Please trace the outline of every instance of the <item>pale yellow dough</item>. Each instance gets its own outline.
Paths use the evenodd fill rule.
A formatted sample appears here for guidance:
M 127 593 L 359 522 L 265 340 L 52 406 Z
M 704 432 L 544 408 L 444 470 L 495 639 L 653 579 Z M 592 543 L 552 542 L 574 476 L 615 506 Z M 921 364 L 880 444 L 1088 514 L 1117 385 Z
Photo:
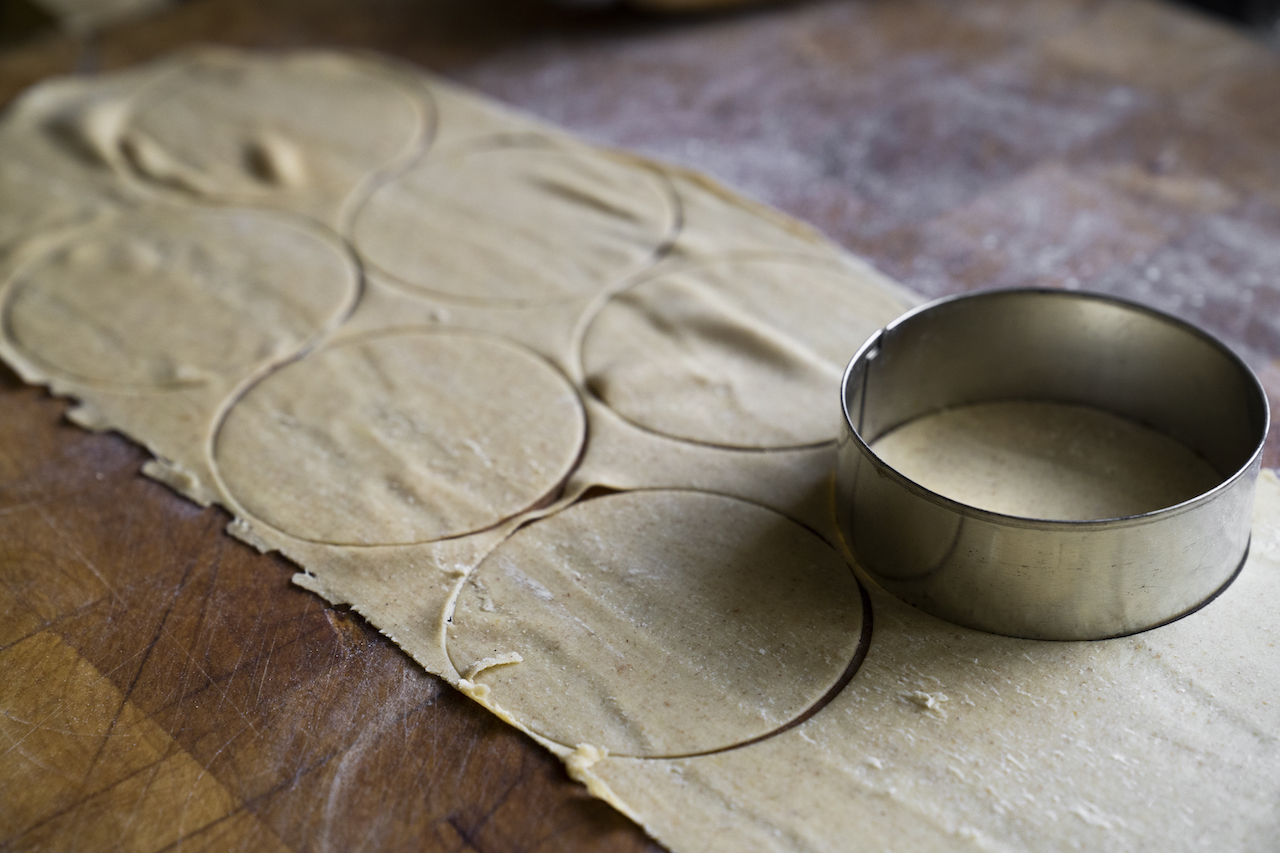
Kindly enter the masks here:
M 506 651 L 520 655 L 521 665 L 491 669 L 477 678 L 491 689 L 490 699 L 546 738 L 570 746 L 585 741 L 618 755 L 653 756 L 691 754 L 721 749 L 767 734 L 797 718 L 839 682 L 857 652 L 863 628 L 862 602 L 852 572 L 836 552 L 816 535 L 775 512 L 738 500 L 691 491 L 636 491 L 588 500 L 521 530 L 497 547 L 466 581 L 449 624 L 448 651 L 461 673 L 478 661 Z
M 898 471 L 927 488 L 965 504 L 1000 513 L 1043 519 L 1082 520 L 1128 517 L 1170 507 L 1212 489 L 1224 479 L 1206 461 L 1175 440 L 1124 418 L 1085 406 L 1043 402 L 1009 401 L 956 407 L 911 421 L 875 441 L 873 451 Z
M 163 387 L 202 382 L 222 374 L 244 372 L 294 352 L 338 322 L 355 301 L 359 280 L 354 261 L 330 234 L 304 221 L 269 212 L 158 207 L 146 213 L 121 215 L 97 226 L 71 230 L 49 248 L 21 266 L 12 280 L 4 317 L 12 343 L 49 369 L 87 382 Z
M 533 506 L 558 487 L 579 454 L 586 425 L 581 405 L 570 384 L 539 356 L 499 339 L 435 331 L 398 330 L 336 343 L 267 377 L 233 405 L 217 434 L 213 455 L 223 482 L 236 503 L 251 515 L 295 537 L 324 543 L 371 545 L 407 544 L 480 531 Z
M 169 67 L 154 66 L 141 74 L 121 75 L 105 85 L 70 87 L 45 117 L 54 142 L 75 153 L 85 165 L 94 166 L 141 193 L 158 192 L 197 201 L 262 206 L 303 213 L 331 225 L 342 225 L 351 214 L 346 205 L 355 191 L 421 153 L 433 133 L 436 109 L 419 77 L 383 62 L 329 54 L 305 53 L 263 58 L 209 48 Z M 57 180 L 69 162 L 53 170 Z
M 1273 613 L 1280 596 L 1280 482 L 1263 474 L 1249 564 L 1223 596 L 1190 617 L 1136 637 L 1095 643 L 1026 642 L 957 628 L 907 607 L 865 581 L 866 605 L 830 513 L 839 370 L 866 334 L 915 302 L 914 297 L 802 226 L 687 172 L 591 147 L 431 77 L 367 57 L 309 53 L 271 57 L 207 50 L 106 78 L 46 82 L 24 96 L 0 124 L 0 355 L 26 378 L 78 399 L 74 421 L 131 435 L 157 456 L 144 470 L 196 501 L 232 509 L 231 534 L 302 566 L 294 581 L 336 603 L 348 603 L 420 662 L 561 757 L 568 771 L 675 851 L 1273 850 L 1280 827 L 1280 649 Z M 1006 469 L 1062 473 L 1062 459 L 1018 452 L 994 457 Z M 1106 470 L 1082 478 L 1110 490 Z
M 611 299 L 589 323 L 583 347 L 583 368 L 589 389 L 635 424 L 677 438 L 736 447 L 782 447 L 832 441 L 839 428 L 839 412 L 831 403 L 831 391 L 851 353 L 873 332 L 899 314 L 902 302 L 865 279 L 844 270 L 774 256 L 693 266 L 643 280 Z
M 650 264 L 672 235 L 677 218 L 676 203 L 663 176 L 646 166 L 625 162 L 582 147 L 550 144 L 546 136 L 512 140 L 500 136 L 423 162 L 377 190 L 357 215 L 353 236 L 360 252 L 370 262 L 403 284 L 431 293 L 476 300 L 536 302 L 591 294 Z

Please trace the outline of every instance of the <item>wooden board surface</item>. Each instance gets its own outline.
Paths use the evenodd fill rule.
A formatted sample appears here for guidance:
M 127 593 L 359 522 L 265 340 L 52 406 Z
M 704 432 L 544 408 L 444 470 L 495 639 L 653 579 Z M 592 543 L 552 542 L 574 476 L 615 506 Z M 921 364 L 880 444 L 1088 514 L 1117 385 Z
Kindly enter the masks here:
M 1022 284 L 1089 287 L 1139 299 L 1201 323 L 1238 347 L 1280 397 L 1280 56 L 1194 14 L 1148 2 L 863 0 L 798 4 L 737 14 L 672 21 L 617 12 L 590 15 L 527 2 L 191 0 L 164 13 L 84 39 L 53 35 L 0 51 L 0 100 L 48 74 L 121 68 L 199 40 L 273 49 L 316 45 L 373 48 L 418 62 L 601 142 L 622 145 L 701 169 L 809 221 L 925 295 Z M 223 512 L 199 509 L 137 474 L 146 454 L 116 434 L 92 435 L 62 421 L 66 405 L 0 372 L 0 849 L 421 850 L 657 850 L 635 826 L 584 794 L 551 757 L 416 666 L 360 620 L 288 584 L 292 566 L 229 539 Z M 1280 444 L 1272 437 L 1266 464 L 1280 465 Z

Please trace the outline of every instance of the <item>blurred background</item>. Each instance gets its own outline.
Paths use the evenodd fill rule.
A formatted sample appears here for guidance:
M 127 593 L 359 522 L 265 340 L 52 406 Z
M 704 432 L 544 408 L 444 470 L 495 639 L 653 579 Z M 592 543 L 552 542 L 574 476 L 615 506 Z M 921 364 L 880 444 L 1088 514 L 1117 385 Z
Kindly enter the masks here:
M 0 0 L 0 46 L 58 29 L 73 33 L 85 33 L 142 16 L 187 0 Z M 1280 0 L 1169 0 L 1182 3 L 1243 27 L 1257 38 L 1280 42 Z M 552 3 L 569 8 L 604 10 L 626 7 L 655 14 L 709 14 L 743 7 L 766 5 L 772 0 L 528 0 L 532 2 Z

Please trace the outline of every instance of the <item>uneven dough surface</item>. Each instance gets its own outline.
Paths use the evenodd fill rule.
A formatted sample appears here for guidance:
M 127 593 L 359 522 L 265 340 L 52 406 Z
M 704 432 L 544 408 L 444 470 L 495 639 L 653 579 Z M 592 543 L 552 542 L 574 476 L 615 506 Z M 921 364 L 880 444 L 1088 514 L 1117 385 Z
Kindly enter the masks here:
M 1142 514 L 1182 503 L 1218 485 L 1223 479 L 1205 460 L 1174 439 L 1126 419 L 1090 407 L 1042 402 L 1011 401 L 957 407 L 919 418 L 891 431 L 873 444 L 873 450 L 890 465 L 919 484 L 962 503 L 995 512 L 1041 519 L 1080 520 L 1115 518 Z
M 341 198 L 376 171 L 408 153 L 426 133 L 430 107 L 410 83 L 382 65 L 326 55 L 304 54 L 272 60 L 255 60 L 219 53 L 210 53 L 157 79 L 133 104 L 118 141 L 130 166 L 145 179 L 165 187 L 201 196 L 260 202 L 274 196 L 273 204 L 304 208 L 327 196 Z
M 117 210 L 129 192 L 110 167 L 123 114 L 120 100 L 124 92 L 136 90 L 140 82 L 138 72 L 124 72 L 88 90 L 76 80 L 54 79 L 28 90 L 6 106 L 0 128 L 0 147 L 5 155 L 0 160 L 0 255 L 9 253 L 17 246 L 50 230 L 85 222 L 103 213 Z
M 678 789 L 682 803 L 671 830 L 689 850 L 1120 851 L 1274 850 L 1279 826 L 1280 702 L 1276 702 L 1280 652 L 1274 606 L 1280 585 L 1280 479 L 1265 471 L 1260 486 L 1250 563 L 1220 597 L 1193 615 L 1141 635 L 1099 642 L 1050 642 L 1012 639 L 949 625 L 871 587 L 875 625 L 869 655 L 847 689 L 805 724 L 750 747 L 695 759 L 607 763 L 599 772 L 616 795 L 643 814 Z
M 518 531 L 488 556 L 464 586 L 448 629 L 449 656 L 464 674 L 477 661 L 513 651 L 523 659 L 517 664 L 493 667 L 472 678 L 490 688 L 489 700 L 520 719 L 539 734 L 570 747 L 585 741 L 619 755 L 650 756 L 690 754 L 720 749 L 767 734 L 799 716 L 839 682 L 858 649 L 863 624 L 862 603 L 853 573 L 833 549 L 812 532 L 770 510 L 735 499 L 687 491 L 638 491 L 591 499 Z
M 529 141 L 521 145 L 486 144 L 425 162 L 378 189 L 357 216 L 354 233 L 358 249 L 371 262 L 401 282 L 432 293 L 477 300 L 536 302 L 590 294 L 644 267 L 669 237 L 676 217 L 670 193 L 656 172 L 580 146 L 564 147 Z
M 566 380 L 538 356 L 501 340 L 454 333 L 402 331 L 340 343 L 268 376 L 234 405 L 217 435 L 215 454 L 221 476 L 237 502 L 256 517 L 293 536 L 316 542 L 369 545 L 404 544 L 475 532 L 531 507 L 550 493 L 567 474 L 580 449 L 585 426 L 580 403 Z
M 841 424 L 829 401 L 850 354 L 872 333 L 900 313 L 900 303 L 892 297 L 837 269 L 772 258 L 718 263 L 679 270 L 641 282 L 612 298 L 591 322 L 583 346 L 584 373 L 593 392 L 623 416 L 641 426 L 674 437 L 732 447 L 787 447 L 833 440 Z
M 1137 636 L 1089 644 L 1023 641 L 957 628 L 908 607 L 858 576 L 836 533 L 830 498 L 840 369 L 867 334 L 917 300 L 803 226 L 685 171 L 584 144 L 435 78 L 370 58 L 320 52 L 262 57 L 219 50 L 180 55 L 123 74 L 42 82 L 0 120 L 0 355 L 27 379 L 79 400 L 68 416 L 87 427 L 119 430 L 156 454 L 143 471 L 197 501 L 232 510 L 231 534 L 301 566 L 295 582 L 336 604 L 349 604 L 421 663 L 562 758 L 570 774 L 678 851 L 1274 850 L 1280 819 L 1280 650 L 1274 612 L 1280 596 L 1280 480 L 1262 475 L 1249 564 L 1218 599 L 1185 619 Z M 1095 484 L 1132 478 L 1076 465 L 1074 450 L 1046 457 L 1019 427 L 1015 449 L 993 459 L 1038 484 L 1048 464 Z M 931 439 L 895 460 L 922 476 L 958 470 Z M 1021 422 L 1062 430 L 1062 412 Z M 962 437 L 985 415 L 956 411 Z M 975 441 L 979 471 L 991 472 L 989 450 Z
M 178 209 L 123 216 L 99 227 L 76 230 L 20 270 L 13 282 L 4 320 L 15 344 L 40 362 L 61 373 L 94 382 L 151 386 L 167 386 L 204 381 L 229 372 L 244 371 L 294 352 L 338 320 L 354 301 L 358 281 L 353 262 L 340 244 L 308 223 L 270 212 Z

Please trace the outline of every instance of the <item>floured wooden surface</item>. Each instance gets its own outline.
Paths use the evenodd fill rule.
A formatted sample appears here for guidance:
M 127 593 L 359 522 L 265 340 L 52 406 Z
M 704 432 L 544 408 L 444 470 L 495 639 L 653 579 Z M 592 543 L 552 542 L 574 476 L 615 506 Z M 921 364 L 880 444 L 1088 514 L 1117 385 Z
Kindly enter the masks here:
M 913 301 L 894 285 L 799 227 L 689 175 L 583 144 L 415 73 L 363 58 L 310 54 L 271 59 L 207 52 L 105 80 L 47 83 L 15 104 L 1 132 L 0 198 L 25 207 L 0 222 L 5 261 L 3 356 L 26 377 L 84 401 L 74 415 L 84 426 L 121 429 L 158 455 L 146 471 L 195 500 L 233 509 L 235 535 L 305 566 L 297 581 L 335 603 L 349 602 L 415 658 L 561 755 L 572 773 L 675 849 L 836 849 L 923 841 L 943 850 L 977 842 L 993 849 L 1125 846 L 1127 834 L 1193 848 L 1186 820 L 1214 839 L 1258 847 L 1276 825 L 1274 674 L 1260 602 L 1278 582 L 1273 524 L 1256 533 L 1253 564 L 1227 594 L 1193 618 L 1131 640 L 1060 646 L 995 638 L 941 624 L 871 590 L 869 610 L 835 548 L 827 494 L 837 420 L 810 406 L 864 336 Z M 312 264 L 296 276 L 287 250 L 251 263 L 263 280 L 246 289 L 226 234 L 251 247 L 275 232 Z M 357 93 L 385 106 L 346 117 L 325 100 L 334 92 Z M 199 134 L 173 117 L 195 102 L 211 128 Z M 1259 512 L 1274 519 L 1277 485 L 1267 480 Z M 1233 669 L 1249 690 L 1214 686 Z M 803 573 L 770 554 L 804 554 Z M 1077 739 L 1049 749 L 1045 735 Z

